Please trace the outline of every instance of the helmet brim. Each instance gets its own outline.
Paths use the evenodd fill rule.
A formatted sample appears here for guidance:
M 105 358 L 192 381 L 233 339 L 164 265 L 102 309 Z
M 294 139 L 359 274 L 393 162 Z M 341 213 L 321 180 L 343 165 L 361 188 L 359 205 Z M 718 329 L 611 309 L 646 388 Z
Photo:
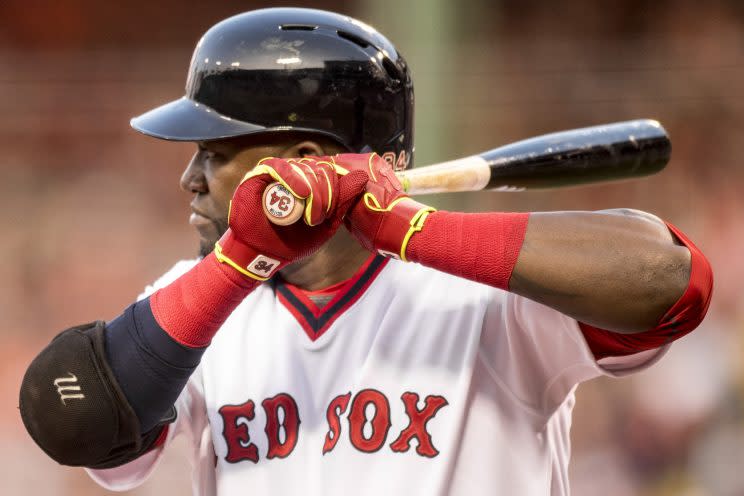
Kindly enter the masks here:
M 265 131 L 266 127 L 233 119 L 222 115 L 210 108 L 194 101 L 186 97 L 182 97 L 131 119 L 130 124 L 134 129 L 146 135 L 164 140 L 177 141 L 205 141 L 233 137 Z

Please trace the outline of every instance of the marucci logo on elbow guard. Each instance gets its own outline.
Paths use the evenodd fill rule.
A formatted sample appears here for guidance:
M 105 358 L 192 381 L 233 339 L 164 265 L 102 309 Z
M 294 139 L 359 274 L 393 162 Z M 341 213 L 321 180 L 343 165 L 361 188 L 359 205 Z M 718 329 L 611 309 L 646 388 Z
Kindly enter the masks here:
M 68 372 L 69 376 L 56 378 L 53 383 L 56 388 L 62 404 L 66 406 L 66 400 L 77 399 L 83 399 L 86 397 L 82 392 L 81 388 L 78 384 L 78 378 L 73 373 Z

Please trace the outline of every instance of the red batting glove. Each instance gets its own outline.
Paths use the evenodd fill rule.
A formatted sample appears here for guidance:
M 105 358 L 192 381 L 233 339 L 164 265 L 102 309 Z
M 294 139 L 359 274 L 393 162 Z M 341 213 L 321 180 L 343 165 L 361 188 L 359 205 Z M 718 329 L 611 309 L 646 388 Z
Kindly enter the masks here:
M 341 177 L 335 172 L 334 166 L 329 160 L 321 158 L 284 159 L 268 158 L 262 160 L 244 177 L 233 196 L 228 217 L 229 228 L 216 244 L 214 253 L 218 261 L 229 265 L 245 276 L 261 281 L 267 280 L 281 268 L 288 264 L 311 255 L 333 236 L 352 202 L 362 192 L 366 177 L 360 172 L 351 173 Z M 276 180 L 293 196 L 305 200 L 305 209 L 302 222 L 286 226 L 276 226 L 269 221 L 262 209 L 262 198 L 264 190 Z
M 422 229 L 427 216 L 436 209 L 414 201 L 406 195 L 390 164 L 375 153 L 369 154 L 342 154 L 331 157 L 339 174 L 356 171 L 363 171 L 367 177 L 364 194 L 349 211 L 345 219 L 345 224 L 354 237 L 366 248 L 371 251 L 376 251 L 382 255 L 407 261 L 406 250 L 411 236 Z

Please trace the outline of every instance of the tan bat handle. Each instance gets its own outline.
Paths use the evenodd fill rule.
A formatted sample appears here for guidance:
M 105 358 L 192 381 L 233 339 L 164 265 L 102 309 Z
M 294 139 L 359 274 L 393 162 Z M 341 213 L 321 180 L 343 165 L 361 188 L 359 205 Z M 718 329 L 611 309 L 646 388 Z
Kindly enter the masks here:
M 483 189 L 487 186 L 490 179 L 490 167 L 486 160 L 476 154 L 468 157 L 413 169 L 397 172 L 396 175 L 402 183 L 405 192 L 410 195 L 414 195 L 449 192 L 478 191 Z

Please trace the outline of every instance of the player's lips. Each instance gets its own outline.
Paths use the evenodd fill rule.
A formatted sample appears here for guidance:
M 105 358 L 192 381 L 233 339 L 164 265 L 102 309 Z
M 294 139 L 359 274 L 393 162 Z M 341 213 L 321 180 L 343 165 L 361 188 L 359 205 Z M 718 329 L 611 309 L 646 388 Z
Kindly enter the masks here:
M 210 217 L 201 211 L 192 206 L 192 212 L 189 219 L 189 223 L 196 228 L 201 238 L 210 239 L 215 236 L 217 229 L 215 221 Z
M 189 219 L 189 223 L 197 227 L 202 225 L 211 224 L 214 222 L 212 218 L 198 208 L 196 206 L 193 202 L 190 206 L 192 212 Z
M 189 218 L 189 223 L 196 227 L 208 225 L 213 223 L 212 219 L 208 217 L 196 212 L 192 212 Z

